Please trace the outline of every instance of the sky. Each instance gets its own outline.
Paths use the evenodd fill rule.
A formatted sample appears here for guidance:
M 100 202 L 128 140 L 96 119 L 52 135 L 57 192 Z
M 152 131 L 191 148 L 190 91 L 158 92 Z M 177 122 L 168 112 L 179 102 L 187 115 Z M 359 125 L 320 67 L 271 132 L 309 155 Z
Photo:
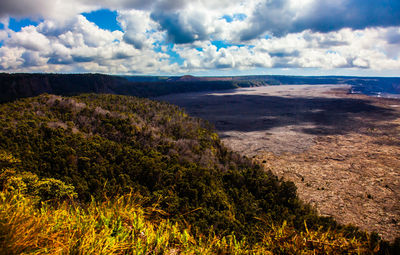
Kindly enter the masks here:
M 281 74 L 286 75 L 336 75 L 359 76 L 400 76 L 400 0 L 394 0 L 189 0 L 10 0 L 0 0 L 0 72 L 102 73 L 128 75 L 180 75 L 187 74 L 209 76 Z

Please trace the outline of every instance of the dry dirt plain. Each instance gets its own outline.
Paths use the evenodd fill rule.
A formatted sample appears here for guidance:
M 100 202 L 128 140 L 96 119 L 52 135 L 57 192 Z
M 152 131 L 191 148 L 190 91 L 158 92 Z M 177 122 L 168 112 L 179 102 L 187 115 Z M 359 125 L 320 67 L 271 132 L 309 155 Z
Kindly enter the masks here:
M 156 99 L 179 105 L 192 115 L 206 119 L 215 125 L 224 143 L 232 149 L 254 158 L 264 165 L 265 169 L 270 170 L 279 176 L 292 181 L 297 185 L 299 196 L 305 201 L 312 204 L 323 215 L 333 216 L 338 222 L 346 224 L 351 223 L 365 230 L 378 232 L 384 239 L 391 240 L 400 235 L 400 100 L 377 98 L 360 95 L 346 94 L 350 87 L 345 85 L 283 85 L 263 87 L 246 88 L 229 91 L 190 93 L 164 96 Z

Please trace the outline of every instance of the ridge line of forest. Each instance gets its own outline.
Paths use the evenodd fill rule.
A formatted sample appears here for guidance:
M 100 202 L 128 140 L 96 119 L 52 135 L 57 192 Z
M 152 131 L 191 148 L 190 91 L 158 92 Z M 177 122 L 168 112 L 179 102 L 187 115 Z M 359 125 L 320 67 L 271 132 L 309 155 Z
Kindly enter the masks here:
M 395 94 L 400 93 L 400 78 L 366 77 L 352 77 L 330 76 L 313 77 L 301 76 L 282 76 L 278 75 L 256 76 L 209 77 L 201 77 L 187 76 L 175 77 L 147 76 L 119 76 L 100 74 L 40 74 L 18 73 L 14 74 L 0 73 L 0 103 L 14 100 L 20 98 L 36 96 L 44 93 L 60 95 L 66 96 L 77 95 L 84 93 L 93 93 L 127 95 L 141 97 L 155 97 L 169 94 L 191 92 L 223 90 L 233 89 L 243 87 L 250 87 L 271 85 L 294 84 L 347 84 L 352 86 L 352 93 L 361 93 L 372 95 L 382 92 Z

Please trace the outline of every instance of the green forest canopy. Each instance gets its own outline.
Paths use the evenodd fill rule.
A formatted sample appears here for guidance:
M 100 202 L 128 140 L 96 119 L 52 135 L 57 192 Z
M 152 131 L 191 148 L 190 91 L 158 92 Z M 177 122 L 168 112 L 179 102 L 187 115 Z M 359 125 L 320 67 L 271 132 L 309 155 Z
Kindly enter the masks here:
M 293 183 L 280 180 L 270 172 L 265 172 L 261 167 L 245 157 L 231 151 L 224 146 L 210 124 L 202 120 L 190 117 L 178 107 L 165 103 L 125 96 L 88 94 L 74 97 L 63 97 L 45 94 L 35 98 L 28 98 L 0 105 L 0 150 L 7 151 L 20 160 L 19 169 L 37 174 L 41 178 L 55 178 L 73 187 L 80 201 L 86 202 L 92 199 L 101 200 L 132 192 L 139 194 L 151 205 L 158 204 L 159 208 L 166 212 L 165 217 L 188 224 L 196 233 L 207 233 L 212 227 L 218 235 L 235 232 L 238 237 L 245 237 L 250 240 L 260 239 L 260 230 L 268 228 L 268 224 L 282 224 L 285 220 L 291 226 L 301 230 L 306 220 L 308 226 L 315 229 L 319 227 L 335 229 L 344 229 L 349 235 L 360 234 L 354 228 L 339 226 L 330 218 L 319 217 L 311 208 L 300 201 L 296 194 L 296 188 Z

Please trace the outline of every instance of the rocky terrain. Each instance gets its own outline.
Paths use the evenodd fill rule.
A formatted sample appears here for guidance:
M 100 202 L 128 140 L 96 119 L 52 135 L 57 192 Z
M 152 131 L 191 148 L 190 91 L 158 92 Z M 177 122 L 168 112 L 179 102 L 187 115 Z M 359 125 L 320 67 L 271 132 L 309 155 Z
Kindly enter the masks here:
M 384 239 L 391 240 L 400 235 L 400 100 L 371 97 L 362 95 L 348 94 L 350 87 L 345 85 L 287 85 L 237 89 L 232 91 L 191 93 L 165 96 L 158 99 L 182 106 L 191 114 L 208 120 L 215 125 L 225 144 L 232 148 L 260 161 L 265 168 L 286 179 L 292 181 L 297 185 L 300 197 L 315 206 L 321 214 L 333 216 L 340 223 L 353 224 L 367 231 L 377 231 Z

